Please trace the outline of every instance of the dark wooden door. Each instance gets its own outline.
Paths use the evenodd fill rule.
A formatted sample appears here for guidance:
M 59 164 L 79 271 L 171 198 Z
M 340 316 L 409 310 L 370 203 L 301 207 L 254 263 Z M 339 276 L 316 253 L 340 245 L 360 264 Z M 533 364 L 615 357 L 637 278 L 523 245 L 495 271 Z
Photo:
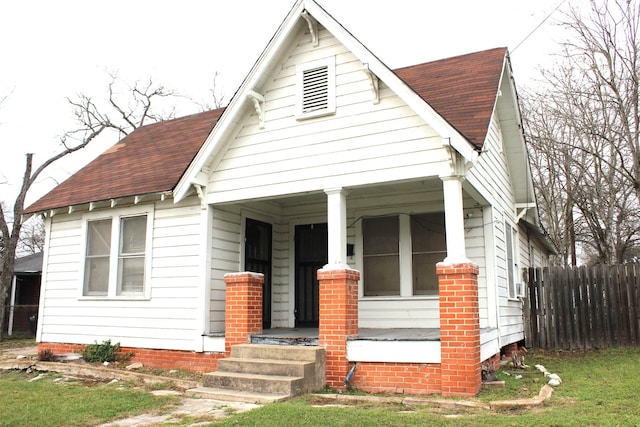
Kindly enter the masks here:
M 317 271 L 327 264 L 328 256 L 327 231 L 327 223 L 316 224 L 298 225 L 295 229 L 295 321 L 295 327 L 317 327 L 319 318 L 319 286 L 317 278 Z
M 267 329 L 271 328 L 271 311 L 272 285 L 271 281 L 272 261 L 272 226 L 270 224 L 247 218 L 246 222 L 245 241 L 245 271 L 261 273 L 264 275 L 263 300 L 263 328 Z

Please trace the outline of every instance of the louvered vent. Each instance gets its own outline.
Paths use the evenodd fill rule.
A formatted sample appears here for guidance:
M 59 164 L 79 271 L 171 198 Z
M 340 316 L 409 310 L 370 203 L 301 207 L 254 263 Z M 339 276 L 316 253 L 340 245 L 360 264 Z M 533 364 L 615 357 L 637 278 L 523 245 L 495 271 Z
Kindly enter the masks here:
M 329 71 L 328 66 L 322 66 L 303 71 L 302 81 L 303 85 L 302 102 L 302 113 L 304 114 L 329 108 Z

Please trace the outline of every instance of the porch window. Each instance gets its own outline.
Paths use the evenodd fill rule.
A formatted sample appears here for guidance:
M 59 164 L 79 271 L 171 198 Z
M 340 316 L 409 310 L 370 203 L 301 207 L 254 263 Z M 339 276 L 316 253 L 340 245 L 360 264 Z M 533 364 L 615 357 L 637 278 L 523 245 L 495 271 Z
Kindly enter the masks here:
M 436 273 L 436 264 L 444 260 L 446 256 L 446 247 L 444 213 L 430 213 L 432 214 L 411 215 L 411 222 L 412 261 L 413 273 L 413 295 L 426 295 L 438 293 L 438 279 Z
M 147 249 L 149 245 L 150 226 L 149 213 L 140 215 L 124 216 L 114 215 L 110 217 L 87 221 L 86 232 L 86 243 L 83 285 L 83 296 L 144 296 L 147 288 L 146 283 L 148 276 L 146 271 L 148 266 L 147 258 Z
M 438 291 L 438 282 L 435 265 L 446 257 L 446 247 L 444 213 L 427 213 L 429 214 L 398 215 L 368 218 L 363 219 L 362 227 L 363 243 L 363 264 L 364 296 L 393 296 L 436 295 Z
M 364 290 L 365 296 L 378 296 L 399 295 L 400 291 L 399 248 L 399 220 L 397 216 L 389 217 L 367 218 L 363 219 L 363 240 L 364 248 L 363 253 L 365 285 Z

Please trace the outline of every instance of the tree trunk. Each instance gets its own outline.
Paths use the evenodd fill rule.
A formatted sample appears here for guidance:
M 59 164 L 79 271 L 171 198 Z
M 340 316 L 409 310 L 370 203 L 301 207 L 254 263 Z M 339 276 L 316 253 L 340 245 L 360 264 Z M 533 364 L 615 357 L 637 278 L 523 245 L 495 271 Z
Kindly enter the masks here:
M 5 248 L 2 273 L 0 275 L 0 342 L 2 342 L 6 327 L 5 323 L 7 303 L 7 300 L 13 279 L 13 274 L 15 258 L 16 247 L 9 242 L 6 242 L 9 244 Z

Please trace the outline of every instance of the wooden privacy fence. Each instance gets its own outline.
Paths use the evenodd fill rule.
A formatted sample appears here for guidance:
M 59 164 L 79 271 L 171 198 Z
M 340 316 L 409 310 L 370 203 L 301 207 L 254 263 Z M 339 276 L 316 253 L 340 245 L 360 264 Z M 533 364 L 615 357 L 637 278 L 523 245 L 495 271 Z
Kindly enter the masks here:
M 582 267 L 570 268 L 530 268 L 524 273 L 528 278 L 528 311 L 525 316 L 528 322 L 526 342 L 528 346 L 549 349 L 583 349 L 628 346 L 640 346 L 640 265 L 630 265 Z

